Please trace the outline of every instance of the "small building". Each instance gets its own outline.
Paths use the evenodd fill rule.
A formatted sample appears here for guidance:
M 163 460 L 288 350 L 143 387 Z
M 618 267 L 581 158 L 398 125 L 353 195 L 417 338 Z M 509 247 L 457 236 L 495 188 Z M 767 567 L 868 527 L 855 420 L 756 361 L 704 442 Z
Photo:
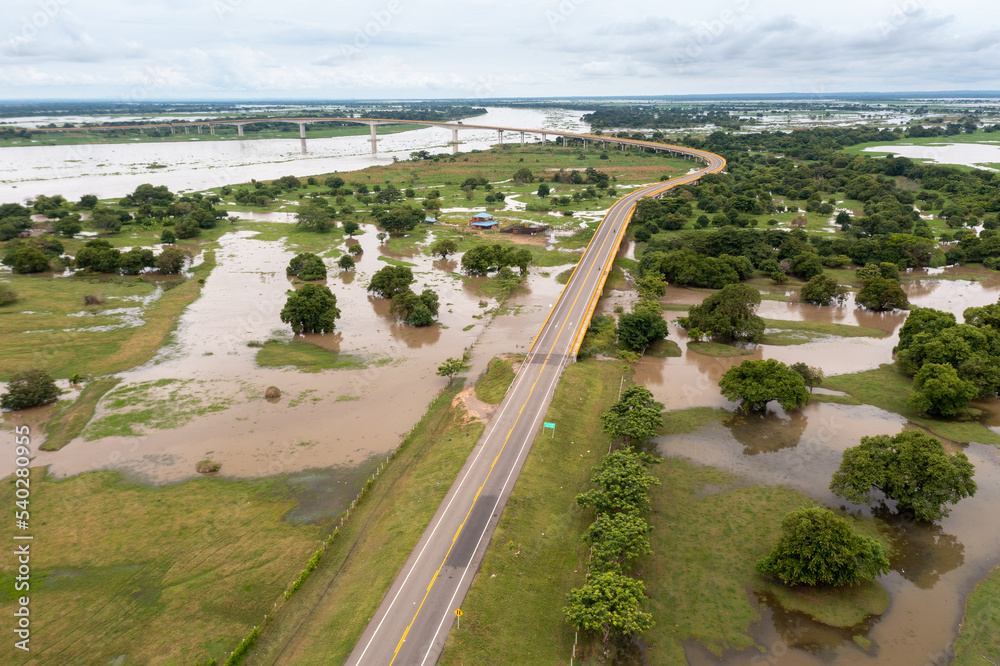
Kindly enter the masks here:
M 499 222 L 490 214 L 485 212 L 474 215 L 470 221 L 470 226 L 479 229 L 494 229 L 499 227 Z

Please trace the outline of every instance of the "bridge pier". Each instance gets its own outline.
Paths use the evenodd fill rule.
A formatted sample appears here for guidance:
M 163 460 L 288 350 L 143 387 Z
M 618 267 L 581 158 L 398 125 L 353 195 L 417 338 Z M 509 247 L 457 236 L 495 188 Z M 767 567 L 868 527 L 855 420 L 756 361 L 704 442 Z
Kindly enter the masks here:
M 306 123 L 299 123 L 299 134 L 302 139 L 306 138 L 306 133 L 305 126 L 306 128 Z
M 244 125 L 242 124 L 237 124 L 238 136 L 243 138 L 244 134 Z
M 547 144 L 547 135 L 543 133 L 541 134 L 543 146 Z
M 500 146 L 503 146 L 503 131 L 501 130 L 497 130 L 498 134 L 498 142 Z
M 215 128 L 215 125 L 211 125 L 209 126 L 210 130 L 210 133 L 213 137 L 216 133 Z
M 197 132 L 199 135 L 202 134 L 202 128 L 203 126 L 199 124 L 198 126 L 197 124 Z
M 452 148 L 452 153 L 457 155 L 458 151 L 458 147 L 460 142 L 458 136 L 458 129 L 453 127 L 452 132 L 452 138 L 451 142 Z
M 176 134 L 175 127 L 173 124 L 170 125 L 171 135 L 175 135 Z
M 520 143 L 521 147 L 524 147 L 525 143 L 525 134 L 524 132 L 520 132 Z
M 583 145 L 584 151 L 586 151 L 588 147 L 588 141 L 587 139 L 583 139 Z
M 190 125 L 186 125 L 184 126 L 185 134 L 189 134 L 190 129 Z
M 370 123 L 370 138 L 368 139 L 371 144 L 371 152 L 373 156 L 377 154 L 377 142 L 376 123 Z

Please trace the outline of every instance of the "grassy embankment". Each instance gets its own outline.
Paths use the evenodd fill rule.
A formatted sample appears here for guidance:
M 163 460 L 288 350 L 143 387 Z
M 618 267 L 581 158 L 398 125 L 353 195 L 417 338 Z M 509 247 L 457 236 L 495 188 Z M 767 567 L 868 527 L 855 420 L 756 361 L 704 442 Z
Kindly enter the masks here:
M 343 663 L 433 515 L 483 430 L 483 423 L 468 420 L 464 411 L 450 403 L 460 387 L 456 386 L 439 396 L 350 517 L 307 582 L 278 612 L 273 623 L 266 628 L 247 664 L 271 664 L 281 654 L 286 663 L 307 664 Z M 301 558 L 295 562 L 301 568 L 307 558 Z
M 955 645 L 956 657 L 955 664 L 959 666 L 984 666 L 1000 663 L 1000 569 L 995 569 L 989 577 L 978 585 L 966 601 L 966 612 L 960 631 L 960 635 Z
M 781 346 L 803 344 L 828 337 L 870 337 L 875 338 L 888 336 L 887 332 L 879 329 L 835 323 L 764 319 L 765 326 L 773 332 L 765 333 L 760 342 L 766 345 L 777 345 Z
M 0 140 L 0 147 L 128 143 L 145 143 L 199 141 L 222 141 L 264 139 L 300 139 L 297 125 L 287 124 L 288 129 L 271 129 L 254 132 L 248 130 L 244 137 L 239 137 L 236 126 L 221 125 L 215 128 L 215 136 L 205 127 L 199 135 L 196 128 L 192 127 L 189 134 L 185 134 L 183 128 L 177 128 L 175 135 L 170 133 L 170 127 L 157 130 L 147 129 L 140 133 L 138 129 L 130 130 L 102 130 L 57 132 L 37 132 L 30 138 L 13 138 Z M 324 123 L 315 123 L 307 126 L 307 139 L 369 135 L 370 129 L 362 125 L 341 127 L 331 126 Z M 425 128 L 424 126 L 412 124 L 378 126 L 376 130 L 379 135 L 391 134 Z
M 128 663 L 197 663 L 212 657 L 223 663 L 225 656 L 270 609 L 327 532 L 320 525 L 295 525 L 282 519 L 295 506 L 282 480 L 231 481 L 221 478 L 199 479 L 159 488 L 130 483 L 114 472 L 91 472 L 60 481 L 44 478 L 45 468 L 33 468 L 31 482 L 32 536 L 45 547 L 32 551 L 32 657 L 39 663 L 111 663 L 124 654 Z M 16 566 L 12 558 L 0 562 L 0 612 L 10 615 L 14 610 L 12 577 Z M 0 483 L 0 502 L 14 506 L 13 479 Z M 9 642 L 1 652 L 11 664 L 13 649 Z
M 489 363 L 487 370 L 475 385 L 475 393 L 477 398 L 486 404 L 499 404 L 503 399 L 515 376 L 510 361 L 502 358 L 494 358 Z
M 479 663 L 558 663 L 569 658 L 575 633 L 562 616 L 567 591 L 584 583 L 589 551 L 581 539 L 593 516 L 575 504 L 575 495 L 587 489 L 592 468 L 607 451 L 608 439 L 601 431 L 599 416 L 617 397 L 621 368 L 619 363 L 586 361 L 568 367 L 545 420 L 558 423 L 553 439 L 550 432 L 538 436 L 463 607 L 462 630 L 452 630 L 440 663 L 445 665 Z M 811 499 L 791 489 L 742 485 L 738 477 L 676 459 L 668 459 L 651 470 L 662 482 L 652 490 L 652 555 L 637 562 L 651 599 L 646 604 L 658 624 L 643 638 L 650 646 L 646 656 L 654 664 L 685 663 L 682 641 L 696 639 L 715 652 L 754 645 L 748 630 L 759 616 L 747 597 L 747 586 L 764 591 L 770 586 L 753 571 L 755 560 L 766 555 L 776 541 L 782 517 L 790 510 L 813 503 Z M 889 599 L 880 585 L 874 584 L 856 589 L 854 594 L 823 594 L 801 598 L 788 596 L 788 603 L 839 625 L 852 626 L 869 613 L 883 612 Z M 688 432 L 716 419 L 722 410 L 697 409 L 666 413 L 664 432 Z M 856 526 L 872 535 L 874 526 L 869 521 Z M 598 663 L 595 657 L 586 657 L 576 663 Z M 525 627 L 531 627 L 531 640 L 525 640 Z

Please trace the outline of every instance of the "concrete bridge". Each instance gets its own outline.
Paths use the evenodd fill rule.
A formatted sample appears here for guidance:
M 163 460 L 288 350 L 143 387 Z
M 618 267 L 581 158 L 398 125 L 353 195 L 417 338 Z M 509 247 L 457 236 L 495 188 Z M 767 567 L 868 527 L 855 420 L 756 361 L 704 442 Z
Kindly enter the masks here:
M 267 118 L 225 119 L 188 122 L 154 123 L 135 125 L 117 125 L 86 127 L 40 128 L 30 131 L 51 132 L 123 130 L 170 129 L 171 134 L 176 134 L 179 129 L 183 129 L 185 134 L 190 134 L 191 128 L 195 128 L 200 135 L 205 127 L 214 136 L 216 126 L 230 125 L 236 126 L 238 137 L 244 137 L 244 127 L 249 124 L 262 123 L 282 123 L 298 125 L 300 138 L 306 139 L 306 125 L 331 122 L 369 125 L 370 131 L 371 154 L 378 155 L 377 127 L 381 125 L 413 124 L 450 130 L 452 151 L 457 154 L 460 143 L 459 132 L 470 130 L 486 130 L 497 131 L 497 143 L 504 146 L 505 136 L 513 134 L 522 147 L 526 142 L 526 136 L 540 137 L 541 143 L 546 144 L 550 138 L 555 141 L 561 138 L 564 147 L 571 141 L 581 141 L 585 150 L 592 143 L 599 143 L 606 150 L 609 145 L 618 145 L 623 150 L 633 147 L 648 150 L 667 152 L 688 159 L 693 157 L 690 149 L 647 141 L 584 133 L 475 124 L 468 124 L 461 121 L 445 122 L 392 119 L 342 117 L 303 117 L 299 118 L 277 117 Z

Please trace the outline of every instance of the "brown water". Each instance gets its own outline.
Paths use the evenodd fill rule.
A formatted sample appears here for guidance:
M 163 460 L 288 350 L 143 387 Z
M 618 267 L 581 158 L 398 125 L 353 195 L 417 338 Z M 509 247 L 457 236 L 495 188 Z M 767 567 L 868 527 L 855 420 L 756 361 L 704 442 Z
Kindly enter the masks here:
M 987 518 L 1000 500 L 1000 457 L 995 447 L 975 444 L 962 448 L 976 467 L 977 495 L 955 504 L 949 516 L 934 524 L 918 523 L 884 509 L 874 512 L 894 526 L 897 553 L 892 560 L 892 572 L 878 580 L 891 595 L 891 607 L 881 616 L 845 630 L 829 628 L 800 613 L 787 612 L 770 598 L 759 598 L 761 619 L 752 629 L 753 637 L 767 652 L 753 649 L 716 658 L 697 645 L 686 646 L 691 664 L 931 664 L 951 648 L 963 613 L 965 595 L 1000 561 L 1000 524 Z M 750 483 L 791 486 L 825 504 L 846 507 L 849 511 L 872 515 L 870 508 L 853 505 L 833 496 L 827 487 L 845 449 L 858 443 L 863 435 L 899 433 L 905 426 L 902 417 L 868 406 L 814 404 L 789 419 L 778 411 L 762 416 L 734 416 L 691 434 L 665 437 L 657 441 L 661 455 L 683 457 L 746 477 Z M 874 642 L 867 652 L 852 641 L 858 634 Z
M 201 297 L 184 312 L 172 340 L 150 364 L 123 374 L 123 385 L 168 378 L 209 381 L 213 400 L 231 400 L 233 406 L 169 430 L 150 430 L 141 437 L 107 437 L 90 443 L 78 439 L 58 452 L 44 453 L 37 459 L 59 477 L 94 469 L 114 467 L 151 482 L 164 483 L 191 477 L 197 461 L 207 457 L 222 463 L 224 476 L 251 477 L 358 463 L 387 453 L 399 443 L 447 381 L 434 373 L 447 356 L 459 356 L 470 345 L 474 350 L 470 377 L 475 377 L 495 353 L 526 350 L 562 287 L 551 277 L 530 276 L 525 287 L 512 297 L 506 313 L 493 319 L 479 303 L 495 308 L 497 301 L 475 294 L 475 288 L 453 272 L 455 261 L 435 261 L 418 252 L 405 252 L 405 261 L 415 264 L 416 290 L 429 286 L 440 294 L 442 325 L 417 329 L 397 323 L 389 315 L 389 301 L 369 296 L 365 288 L 372 274 L 387 264 L 377 258 L 389 254 L 375 239 L 375 228 L 368 225 L 356 239 L 364 249 L 354 273 L 340 275 L 334 266 L 326 283 L 336 295 L 342 314 L 334 334 L 302 336 L 304 340 L 367 361 L 367 369 L 306 373 L 288 369 L 256 367 L 256 349 L 245 346 L 248 341 L 291 336 L 291 330 L 278 319 L 290 284 L 283 271 L 294 253 L 280 243 L 255 240 L 251 231 L 235 231 L 222 236 L 217 254 L 218 265 L 207 280 Z M 279 386 L 283 398 L 273 404 L 262 399 L 266 386 Z M 108 412 L 101 405 L 95 418 L 99 419 Z

